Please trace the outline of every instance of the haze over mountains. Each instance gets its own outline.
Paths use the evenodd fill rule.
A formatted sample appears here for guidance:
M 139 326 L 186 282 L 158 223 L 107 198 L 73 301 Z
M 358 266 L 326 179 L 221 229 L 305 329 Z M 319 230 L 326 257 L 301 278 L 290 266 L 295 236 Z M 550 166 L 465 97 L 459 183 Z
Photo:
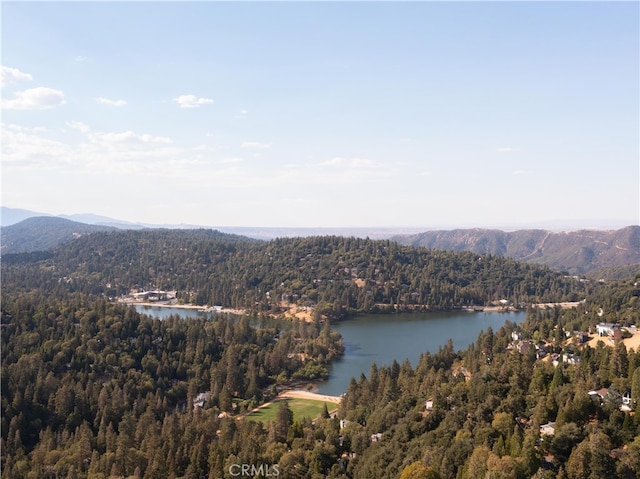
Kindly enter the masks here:
M 640 264 L 640 226 L 635 225 L 615 230 L 582 230 L 559 233 L 541 229 L 526 229 L 510 232 L 494 229 L 461 229 L 428 231 L 394 228 L 268 228 L 237 227 L 215 228 L 220 231 L 266 240 L 281 237 L 327 235 L 365 237 L 373 239 L 390 239 L 404 245 L 454 251 L 470 251 L 481 254 L 490 254 L 509 257 L 521 261 L 537 263 L 574 274 L 584 274 L 592 271 Z M 176 229 L 208 228 L 194 225 L 156 225 L 125 222 L 102 216 L 87 214 L 54 217 L 26 210 L 20 210 L 2 207 L 2 219 L 1 254 L 20 253 L 44 250 L 89 233 L 119 229 L 166 228 Z
M 93 214 L 52 215 L 21 209 L 15 209 L 2 206 L 0 210 L 1 224 L 3 228 L 16 224 L 26 219 L 36 217 L 44 217 L 59 218 L 92 225 L 108 226 L 121 229 L 163 228 L 178 229 L 209 228 L 216 229 L 222 232 L 242 235 L 257 239 L 267 240 L 280 237 L 299 237 L 321 235 L 352 236 L 364 238 L 368 237 L 372 239 L 387 239 L 394 235 L 419 233 L 425 229 L 416 227 L 320 227 L 315 228 L 303 227 L 262 227 L 240 226 L 204 225 L 186 224 L 156 224 L 137 222 L 135 223 Z
M 629 226 L 621 229 L 612 231 L 594 230 L 584 230 L 556 233 L 543 230 L 522 230 L 511 232 L 483 229 L 461 229 L 446 231 L 430 231 L 412 235 L 401 235 L 390 238 L 402 244 L 455 251 L 470 251 L 482 254 L 491 254 L 510 257 L 517 260 L 547 265 L 552 268 L 567 271 L 573 274 L 583 274 L 594 270 L 640 263 L 640 226 Z

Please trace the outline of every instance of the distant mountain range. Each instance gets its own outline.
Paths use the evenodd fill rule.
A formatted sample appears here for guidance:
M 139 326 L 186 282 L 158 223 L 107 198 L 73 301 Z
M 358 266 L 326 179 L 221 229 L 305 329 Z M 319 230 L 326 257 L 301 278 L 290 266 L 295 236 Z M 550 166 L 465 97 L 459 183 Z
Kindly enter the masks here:
M 0 210 L 1 227 L 5 227 L 13 225 L 33 217 L 41 217 L 60 218 L 91 225 L 97 225 L 110 226 L 121 229 L 139 229 L 151 226 L 138 223 L 134 223 L 103 216 L 92 214 L 83 214 L 61 215 L 56 216 L 29 210 L 10 208 L 2 206 Z
M 46 250 L 65 242 L 72 240 L 84 235 L 96 232 L 116 230 L 116 228 L 102 225 L 91 225 L 58 217 L 42 216 L 28 218 L 16 224 L 2 228 L 0 236 L 0 254 L 23 253 Z
M 93 225 L 109 226 L 120 229 L 166 228 L 171 229 L 215 229 L 221 232 L 245 236 L 256 239 L 268 240 L 276 238 L 289 237 L 303 237 L 324 235 L 347 236 L 375 239 L 387 239 L 394 235 L 419 233 L 425 228 L 407 227 L 379 227 L 375 228 L 355 227 L 316 228 L 310 227 L 258 227 L 201 225 L 185 224 L 164 224 L 134 223 L 92 214 L 79 214 L 54 216 L 27 210 L 10 208 L 2 206 L 0 210 L 1 224 L 3 228 L 11 226 L 31 217 L 44 217 L 61 218 Z
M 2 228 L 0 254 L 40 251 L 89 233 L 119 229 L 163 228 L 178 229 L 207 228 L 254 238 L 267 240 L 279 237 L 298 237 L 326 235 L 364 237 L 375 239 L 390 239 L 401 244 L 453 251 L 470 251 L 481 254 L 490 254 L 510 257 L 521 261 L 537 263 L 572 274 L 584 274 L 597 270 L 631 267 L 633 271 L 640 271 L 640 226 L 630 226 L 615 230 L 582 230 L 558 233 L 540 229 L 531 229 L 508 232 L 495 229 L 467 229 L 437 230 L 422 232 L 418 229 L 382 228 L 305 228 L 215 227 L 188 225 L 159 225 L 132 223 L 92 214 L 60 216 L 40 215 L 32 211 L 1 207 Z
M 546 265 L 554 269 L 566 271 L 572 274 L 584 274 L 594 270 L 640 264 L 640 226 L 629 226 L 624 228 L 610 231 L 596 230 L 584 230 L 556 233 L 543 230 L 522 230 L 511 232 L 488 229 L 460 229 L 444 231 L 430 231 L 412 235 L 397 235 L 390 239 L 405 245 L 455 251 L 470 251 L 481 254 L 490 254 L 510 257 L 518 260 Z

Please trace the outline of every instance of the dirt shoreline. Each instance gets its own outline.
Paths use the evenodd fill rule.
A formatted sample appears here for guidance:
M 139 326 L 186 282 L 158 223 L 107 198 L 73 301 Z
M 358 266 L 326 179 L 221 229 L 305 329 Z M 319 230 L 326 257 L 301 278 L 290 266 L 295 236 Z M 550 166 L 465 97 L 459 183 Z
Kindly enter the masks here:
M 291 398 L 308 399 L 327 402 L 336 404 L 340 404 L 342 398 L 339 396 L 333 396 L 320 394 L 309 391 L 303 390 L 293 389 L 295 390 L 286 390 L 278 394 L 277 398 Z
M 130 300 L 119 300 L 119 302 L 123 304 L 144 306 L 159 307 L 193 310 L 197 310 L 205 312 L 214 312 L 227 313 L 241 315 L 245 314 L 246 311 L 242 309 L 224 308 L 215 308 L 208 306 L 201 306 L 189 304 L 181 304 L 166 302 L 149 302 Z

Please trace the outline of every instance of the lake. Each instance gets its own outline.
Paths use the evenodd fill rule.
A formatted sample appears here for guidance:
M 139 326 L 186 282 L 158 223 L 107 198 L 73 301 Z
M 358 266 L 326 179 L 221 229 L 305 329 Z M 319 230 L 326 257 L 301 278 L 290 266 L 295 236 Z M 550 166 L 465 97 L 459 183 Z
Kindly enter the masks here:
M 502 327 L 507 320 L 518 324 L 525 320 L 526 312 L 501 313 L 497 312 L 436 312 L 405 314 L 371 315 L 363 315 L 335 323 L 331 326 L 342 335 L 345 347 L 345 353 L 343 357 L 332 364 L 329 380 L 317 384 L 318 393 L 337 396 L 345 392 L 352 376 L 358 379 L 361 373 L 368 375 L 373 361 L 378 365 L 389 365 L 395 360 L 401 363 L 407 358 L 414 368 L 421 354 L 425 352 L 434 353 L 451 338 L 456 350 L 466 349 L 469 345 L 475 342 L 480 331 L 487 330 L 490 326 L 495 331 Z M 191 309 L 136 305 L 138 312 L 163 319 L 173 314 L 183 317 L 207 317 L 207 314 Z
M 390 365 L 394 359 L 401 363 L 407 358 L 414 368 L 421 354 L 425 352 L 434 353 L 451 338 L 456 350 L 466 349 L 469 345 L 475 342 L 480 331 L 486 330 L 491 326 L 495 332 L 508 320 L 518 324 L 525 320 L 526 312 L 501 313 L 495 312 L 431 312 L 425 313 L 378 315 L 364 315 L 333 324 L 333 328 L 342 335 L 345 347 L 345 355 L 333 363 L 329 379 L 318 385 L 318 392 L 327 395 L 339 395 L 345 392 L 352 376 L 358 379 L 362 372 L 368 377 L 372 362 L 378 365 Z
M 210 317 L 210 313 L 203 312 L 193 308 L 183 308 L 163 306 L 154 306 L 135 304 L 135 308 L 138 313 L 147 315 L 161 319 L 165 319 L 172 315 L 184 318 L 205 318 Z

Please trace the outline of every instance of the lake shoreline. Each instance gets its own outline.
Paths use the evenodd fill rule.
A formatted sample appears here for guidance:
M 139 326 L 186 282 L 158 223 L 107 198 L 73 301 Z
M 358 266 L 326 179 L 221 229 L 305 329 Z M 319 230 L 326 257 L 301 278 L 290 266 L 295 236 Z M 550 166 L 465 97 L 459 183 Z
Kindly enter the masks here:
M 340 317 L 330 318 L 323 316 L 323 320 L 334 322 L 366 315 L 385 315 L 408 314 L 473 312 L 498 313 L 514 313 L 527 311 L 528 307 L 536 309 L 552 309 L 556 307 L 563 309 L 573 309 L 584 302 L 533 303 L 525 307 L 520 307 L 502 304 L 498 305 L 494 304 L 481 306 L 465 306 L 441 309 L 434 309 L 425 305 L 400 309 L 396 309 L 395 305 L 381 305 L 373 311 L 355 311 L 347 312 Z M 116 302 L 131 305 L 195 310 L 205 313 L 221 313 L 239 315 L 252 315 L 251 311 L 246 309 L 228 308 L 216 306 L 185 304 L 177 303 L 175 299 L 164 301 L 151 302 L 132 299 L 120 299 Z M 277 313 L 269 313 L 269 316 L 276 318 L 280 317 L 292 320 L 298 319 L 307 322 L 313 322 L 314 306 L 300 306 L 293 304 L 281 305 L 284 311 Z
M 196 310 L 205 313 L 225 313 L 239 315 L 243 315 L 247 314 L 245 309 L 226 308 L 222 307 L 202 306 L 190 304 L 185 304 L 173 303 L 170 301 L 154 302 L 131 300 L 118 300 L 119 303 L 128 305 L 137 306 L 150 307 L 171 308 L 189 310 Z

